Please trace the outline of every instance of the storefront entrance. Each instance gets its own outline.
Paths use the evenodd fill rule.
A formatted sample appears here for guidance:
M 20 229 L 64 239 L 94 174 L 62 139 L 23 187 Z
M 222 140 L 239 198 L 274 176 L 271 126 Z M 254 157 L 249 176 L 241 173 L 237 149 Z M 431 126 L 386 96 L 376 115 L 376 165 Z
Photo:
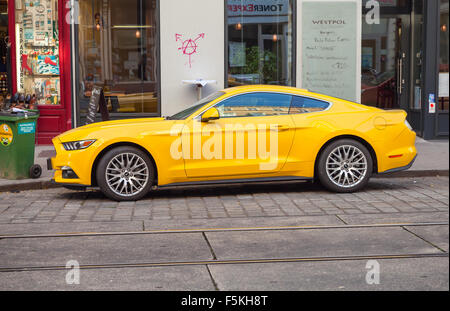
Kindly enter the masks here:
M 374 21 L 370 11 L 363 3 L 362 40 L 362 104 L 378 107 L 384 109 L 402 109 L 408 112 L 408 120 L 420 137 L 436 138 L 448 135 L 448 0 L 428 2 L 421 0 L 405 1 L 380 1 L 380 11 L 379 20 Z M 436 18 L 440 19 L 440 29 L 432 28 L 436 23 Z M 437 31 L 440 35 L 440 43 L 433 39 Z M 439 77 L 437 77 L 436 68 L 439 68 Z
M 51 139 L 63 132 L 72 128 L 71 117 L 70 48 L 70 25 L 65 21 L 68 10 L 64 0 L 17 0 L 8 2 L 8 15 L 10 27 L 9 34 L 11 44 L 12 80 L 12 94 L 22 94 L 29 102 L 33 101 L 33 106 L 40 111 L 37 129 L 37 144 L 51 144 Z
M 410 7 L 406 5 L 405 6 L 381 7 L 379 20 L 372 22 L 367 16 L 367 11 L 363 13 L 362 42 L 362 69 L 361 100 L 362 104 L 376 107 L 384 109 L 400 109 L 409 110 L 410 94 L 410 70 L 411 48 L 410 44 L 411 32 L 411 14 Z

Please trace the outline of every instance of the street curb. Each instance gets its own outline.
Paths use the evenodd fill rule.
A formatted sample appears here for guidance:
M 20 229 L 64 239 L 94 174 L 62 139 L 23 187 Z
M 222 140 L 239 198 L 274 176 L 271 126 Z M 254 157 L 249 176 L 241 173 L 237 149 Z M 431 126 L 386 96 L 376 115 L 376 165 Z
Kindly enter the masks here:
M 50 178 L 49 180 L 35 181 L 26 182 L 7 185 L 0 185 L 0 193 L 3 192 L 25 191 L 30 190 L 40 190 L 54 188 L 58 188 L 62 186 L 51 182 Z M 449 176 L 449 170 L 413 170 L 411 171 L 406 171 L 384 174 L 378 174 L 371 176 L 374 178 L 409 178 L 430 177 L 445 176 Z
M 408 170 L 406 171 L 402 171 L 393 173 L 379 174 L 372 176 L 375 178 L 405 178 L 426 177 L 447 176 L 449 176 L 449 170 Z
M 60 186 L 53 183 L 49 180 L 44 180 L 42 181 L 34 181 L 19 183 L 7 185 L 0 185 L 0 193 L 3 192 L 28 191 L 26 190 L 40 190 L 52 188 L 61 187 Z

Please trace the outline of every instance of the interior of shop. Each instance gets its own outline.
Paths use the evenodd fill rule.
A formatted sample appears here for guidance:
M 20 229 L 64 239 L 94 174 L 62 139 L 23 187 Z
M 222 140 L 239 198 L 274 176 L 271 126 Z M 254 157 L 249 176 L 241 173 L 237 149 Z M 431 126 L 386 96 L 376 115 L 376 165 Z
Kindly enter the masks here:
M 8 77 L 11 73 L 10 74 L 9 51 L 10 51 L 9 47 L 8 26 L 8 11 L 7 0 L 0 0 L 0 105 L 4 106 L 4 102 L 8 100 L 11 92 L 10 88 L 11 88 Z
M 249 84 L 257 84 L 292 85 L 293 81 L 292 65 L 293 61 L 292 47 L 293 39 L 293 12 L 294 0 L 284 0 L 275 5 L 261 6 L 249 4 L 241 5 L 233 0 L 227 0 L 228 28 L 228 87 Z M 247 8 L 251 6 L 251 11 Z
M 78 26 L 78 51 L 77 55 L 79 84 L 79 110 L 82 121 L 86 117 L 87 109 L 93 85 L 100 85 L 104 90 L 109 111 L 113 117 L 118 114 L 149 113 L 158 114 L 157 53 L 157 33 L 156 20 L 157 16 L 156 1 L 132 0 L 128 1 L 114 0 L 101 1 L 87 0 L 79 0 L 80 10 L 80 22 Z
M 16 14 L 15 18 L 16 26 L 16 47 L 21 55 L 15 56 L 20 65 L 21 70 L 17 78 L 18 83 L 17 87 L 19 95 L 25 97 L 26 108 L 34 109 L 39 105 L 60 105 L 61 98 L 60 89 L 59 44 L 58 19 L 58 5 L 57 0 L 23 0 L 16 2 Z M 28 105 L 33 101 L 32 108 Z

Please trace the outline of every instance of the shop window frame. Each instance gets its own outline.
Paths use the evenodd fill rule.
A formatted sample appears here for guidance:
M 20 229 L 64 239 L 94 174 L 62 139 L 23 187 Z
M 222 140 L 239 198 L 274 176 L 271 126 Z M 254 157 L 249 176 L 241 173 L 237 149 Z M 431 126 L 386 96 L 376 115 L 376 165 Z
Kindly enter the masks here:
M 134 113 L 136 112 L 130 113 L 110 112 L 109 114 L 110 120 L 130 119 L 139 118 L 144 118 L 161 117 L 161 111 L 162 113 L 161 104 L 162 102 L 161 85 L 161 21 L 160 0 L 156 0 L 156 25 L 157 29 L 156 34 L 156 39 L 157 81 L 157 90 L 158 94 L 157 107 L 157 112 L 153 113 Z M 74 84 L 75 91 L 73 100 L 75 104 L 72 105 L 72 112 L 74 128 L 86 125 L 81 123 L 80 102 L 78 96 L 80 90 L 79 77 L 79 61 L 71 59 Z M 79 47 L 78 37 L 79 33 L 79 28 L 78 24 L 72 24 L 73 32 L 71 28 L 71 43 L 73 39 L 74 44 L 72 45 L 75 51 L 78 51 Z M 96 115 L 96 122 L 101 121 L 101 115 L 98 111 Z
M 288 86 L 297 87 L 297 25 L 297 0 L 289 0 L 292 1 L 292 27 L 291 31 L 292 35 L 292 59 L 291 78 L 291 82 Z M 229 87 L 228 82 L 228 64 L 229 60 L 228 37 L 229 34 L 228 29 L 228 0 L 224 0 L 224 87 L 227 88 Z

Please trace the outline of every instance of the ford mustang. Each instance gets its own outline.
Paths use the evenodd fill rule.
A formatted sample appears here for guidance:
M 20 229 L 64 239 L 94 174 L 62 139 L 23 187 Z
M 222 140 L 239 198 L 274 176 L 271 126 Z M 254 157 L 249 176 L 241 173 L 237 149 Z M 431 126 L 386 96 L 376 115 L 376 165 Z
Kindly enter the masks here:
M 364 188 L 372 175 L 409 169 L 416 158 L 415 139 L 416 135 L 406 120 L 406 112 L 402 110 L 383 110 L 328 96 L 290 87 L 257 85 L 229 88 L 206 97 L 194 105 L 170 117 L 131 119 L 94 123 L 64 133 L 53 139 L 56 156 L 48 161 L 49 169 L 55 169 L 54 181 L 70 189 L 92 187 L 99 187 L 106 196 L 114 200 L 138 200 L 157 187 L 205 184 L 266 181 L 316 180 L 332 192 L 354 192 Z

